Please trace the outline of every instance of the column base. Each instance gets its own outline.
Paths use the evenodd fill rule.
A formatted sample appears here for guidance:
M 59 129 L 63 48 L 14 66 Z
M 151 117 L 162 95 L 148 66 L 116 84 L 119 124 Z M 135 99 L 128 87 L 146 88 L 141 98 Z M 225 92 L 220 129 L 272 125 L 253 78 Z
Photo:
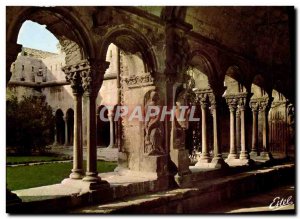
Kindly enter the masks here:
M 200 159 L 199 157 L 197 164 L 196 162 L 195 166 L 203 168 L 210 168 L 210 162 L 211 160 L 207 155 L 203 156 L 200 155 Z
M 246 160 L 250 159 L 250 156 L 248 152 L 241 152 L 240 155 L 239 159 L 242 160 Z
M 97 182 L 90 182 L 76 179 L 72 179 L 69 178 L 65 179 L 61 182 L 64 185 L 79 189 L 81 190 L 81 193 L 97 190 L 104 189 L 108 189 L 110 188 L 110 184 L 106 181 L 100 180 Z
M 255 161 L 249 158 L 247 159 L 243 158 L 242 160 L 240 157 L 240 161 L 239 161 L 242 167 L 243 166 L 254 166 L 255 165 Z
M 211 159 L 208 154 L 208 153 L 204 154 L 201 154 L 199 160 L 198 158 L 198 162 L 194 165 L 197 166 L 198 163 L 208 163 L 212 160 Z
M 189 173 L 187 173 L 182 175 L 176 174 L 174 177 L 174 179 L 176 183 L 179 187 L 186 187 L 191 186 L 192 182 L 192 176 L 191 172 Z
M 237 154 L 235 153 L 230 153 L 227 158 L 226 160 L 237 159 L 239 158 Z
M 224 168 L 228 168 L 229 166 L 224 160 L 222 157 L 214 157 L 211 162 L 211 166 L 214 168 L 219 169 Z
M 107 146 L 107 148 L 118 148 L 116 144 L 111 145 Z
M 168 171 L 168 155 L 162 155 L 152 156 L 144 155 L 143 158 L 142 163 L 141 161 L 140 167 L 143 171 L 157 174 L 157 177 L 167 176 L 169 174 Z
M 253 151 L 255 150 L 251 151 L 249 155 L 250 155 L 251 158 L 254 157 L 260 156 L 259 155 L 258 151 Z
M 273 158 L 271 153 L 269 152 L 261 152 L 260 157 L 266 160 L 272 160 Z
M 98 177 L 98 172 L 86 172 L 85 177 L 81 180 L 88 182 L 94 182 L 96 183 L 101 181 L 101 178 Z
M 234 158 L 228 159 L 228 157 L 225 161 L 228 165 L 233 167 L 240 166 L 248 166 L 250 161 L 250 159 L 240 159 L 236 158 L 238 159 L 232 159 Z
M 178 175 L 187 175 L 191 173 L 190 168 L 189 170 L 190 162 L 189 155 L 187 150 L 183 148 L 178 148 L 180 149 L 171 149 L 170 152 L 170 156 L 171 160 L 177 168 L 177 171 Z
M 74 169 L 70 170 L 73 172 L 68 176 L 72 179 L 82 179 L 84 175 L 83 172 L 83 170 L 81 169 Z

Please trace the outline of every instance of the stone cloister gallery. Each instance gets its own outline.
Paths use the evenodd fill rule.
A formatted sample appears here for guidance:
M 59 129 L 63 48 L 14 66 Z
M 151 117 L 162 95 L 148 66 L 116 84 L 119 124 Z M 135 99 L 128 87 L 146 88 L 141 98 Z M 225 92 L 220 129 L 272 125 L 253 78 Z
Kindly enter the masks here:
M 53 144 L 73 148 L 73 166 L 69 175 L 59 184 L 25 190 L 20 193 L 7 189 L 8 196 L 19 195 L 18 201 L 7 202 L 9 212 L 44 213 L 72 212 L 87 206 L 94 206 L 92 213 L 206 213 L 205 209 L 212 209 L 212 204 L 260 193 L 287 182 L 294 185 L 295 130 L 294 111 L 295 98 L 294 51 L 294 7 L 288 7 L 98 7 L 86 6 L 50 7 L 8 6 L 6 10 L 6 87 L 17 96 L 44 94 L 57 120 Z M 17 44 L 17 38 L 22 24 L 29 20 L 45 26 L 59 41 L 59 54 L 36 50 Z M 100 145 L 116 149 L 118 165 L 114 172 L 102 173 L 97 171 L 97 149 Z M 139 105 L 143 111 L 152 106 L 166 109 L 169 116 L 174 114 L 174 119 L 160 120 L 151 115 L 148 122 L 129 118 L 131 113 L 125 114 L 122 106 L 126 106 L 131 112 Z M 28 201 L 25 197 L 31 197 L 33 191 L 40 197 L 39 201 Z M 186 106 L 183 119 L 178 118 L 184 108 L 179 106 Z M 192 110 L 197 120 L 189 120 Z M 98 119 L 104 114 L 105 121 Z M 83 209 L 80 213 L 90 213 Z M 86 153 L 86 164 L 83 160 Z

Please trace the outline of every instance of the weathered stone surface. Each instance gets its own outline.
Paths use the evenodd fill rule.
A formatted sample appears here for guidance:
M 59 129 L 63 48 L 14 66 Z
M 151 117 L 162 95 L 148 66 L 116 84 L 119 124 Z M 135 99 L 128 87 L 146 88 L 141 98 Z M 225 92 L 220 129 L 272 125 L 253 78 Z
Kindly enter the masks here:
M 23 95 L 45 95 L 57 118 L 54 144 L 74 144 L 73 178 L 83 178 L 83 182 L 65 179 L 64 184 L 70 187 L 75 186 L 85 191 L 79 200 L 73 200 L 77 205 L 81 200 L 104 201 L 162 190 L 177 186 L 183 188 L 198 185 L 202 179 L 211 179 L 251 169 L 252 159 L 257 160 L 256 165 L 272 165 L 273 152 L 285 157 L 295 149 L 294 86 L 292 51 L 294 8 L 290 7 L 205 7 L 159 6 L 123 7 L 109 6 L 101 7 L 71 6 L 48 7 L 15 6 L 7 8 L 6 18 L 7 66 L 8 94 L 15 94 L 19 99 Z M 214 202 L 227 198 L 233 198 L 240 195 L 232 189 L 246 190 L 240 175 L 226 182 L 226 189 L 219 186 L 196 189 L 195 194 L 203 194 L 202 198 L 186 190 L 164 197 L 153 197 L 147 202 L 147 197 L 129 209 L 134 212 L 142 211 L 144 201 L 149 204 L 149 211 L 167 213 L 172 209 L 181 213 L 187 212 L 204 203 L 206 198 Z M 60 41 L 60 54 L 55 54 L 26 48 L 17 56 L 21 46 L 16 44 L 18 31 L 25 20 L 30 20 L 46 26 Z M 130 113 L 113 120 L 120 106 L 126 106 L 131 113 L 137 106 L 141 107 L 143 116 L 149 107 L 175 107 L 175 120 L 158 120 L 160 114 L 151 116 L 149 121 L 130 120 Z M 112 148 L 116 147 L 111 157 L 119 161 L 114 173 L 98 175 L 96 162 L 102 152 L 95 147 L 108 145 Z M 189 110 L 183 121 L 179 121 L 180 106 L 187 106 Z M 192 122 L 187 119 L 193 106 L 199 120 Z M 82 159 L 85 155 L 87 162 L 86 174 L 83 174 Z M 264 188 L 265 178 L 258 178 L 258 184 Z M 231 168 L 222 159 L 229 151 L 227 162 Z M 121 203 L 116 212 L 126 209 Z M 69 198 L 63 196 L 59 202 Z M 108 182 L 99 180 L 106 177 Z

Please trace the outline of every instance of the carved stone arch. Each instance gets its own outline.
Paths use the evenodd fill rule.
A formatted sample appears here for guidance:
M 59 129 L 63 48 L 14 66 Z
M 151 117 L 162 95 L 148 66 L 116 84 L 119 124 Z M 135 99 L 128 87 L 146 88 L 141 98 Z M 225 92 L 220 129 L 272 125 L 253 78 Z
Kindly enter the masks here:
M 153 77 L 156 71 L 157 73 L 157 62 L 155 54 L 152 48 L 151 49 L 151 44 L 147 37 L 143 35 L 140 31 L 136 30 L 135 28 L 128 25 L 118 25 L 109 29 L 106 33 L 103 38 L 102 44 L 100 46 L 100 58 L 105 60 L 106 55 L 108 47 L 111 43 L 113 43 L 125 51 L 128 50 L 133 50 L 130 52 L 139 52 L 142 54 L 142 58 L 144 62 L 146 70 L 145 72 L 150 72 Z M 117 39 L 123 39 L 125 43 L 119 42 L 123 40 L 120 40 Z
M 242 75 L 241 69 L 236 65 L 232 65 L 227 68 L 224 78 L 224 84 L 226 88 L 226 92 L 231 93 L 239 93 L 246 92 L 246 88 L 244 85 L 244 81 Z
M 251 88 L 251 93 L 253 93 L 253 97 L 257 97 L 270 96 L 271 98 L 271 91 L 267 85 L 265 78 L 261 74 L 257 74 L 253 76 Z
M 217 91 L 222 90 L 224 91 L 220 82 L 216 68 L 216 67 L 213 60 L 206 52 L 198 50 L 196 50 L 191 53 L 190 58 L 189 65 L 194 67 L 201 71 L 202 72 L 207 75 L 209 83 L 214 92 L 219 92 Z
M 279 80 L 275 82 L 273 86 L 272 92 L 272 96 L 274 99 L 274 101 L 286 101 L 287 99 L 283 92 L 284 89 L 283 84 L 280 80 Z
M 95 53 L 93 45 L 93 40 L 83 22 L 77 17 L 80 17 L 74 13 L 76 12 L 68 7 L 29 7 L 8 7 L 7 10 L 10 13 L 14 13 L 13 18 L 7 20 L 7 25 L 6 38 L 7 42 L 16 43 L 19 31 L 23 23 L 27 20 L 31 20 L 40 24 L 46 24 L 48 30 L 58 37 L 60 36 L 64 36 L 73 41 L 77 43 L 82 49 L 82 59 L 95 56 Z M 51 23 L 51 19 L 47 19 L 47 16 L 53 18 L 57 22 L 62 24 L 64 28 L 57 28 L 57 23 Z

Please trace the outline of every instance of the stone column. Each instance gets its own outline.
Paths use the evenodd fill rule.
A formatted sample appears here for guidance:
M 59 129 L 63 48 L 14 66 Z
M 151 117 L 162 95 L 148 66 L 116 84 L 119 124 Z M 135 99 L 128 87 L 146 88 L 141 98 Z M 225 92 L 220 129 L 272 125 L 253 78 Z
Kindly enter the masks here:
M 18 53 L 22 51 L 22 45 L 16 44 L 17 43 L 6 42 L 6 85 L 7 85 L 12 75 L 11 71 L 10 70 L 12 64 L 17 58 Z
M 66 114 L 63 119 L 64 119 L 65 125 L 65 140 L 64 145 L 67 146 L 70 144 L 68 140 L 69 140 L 68 137 L 68 119 Z
M 252 111 L 252 143 L 250 155 L 251 157 L 254 156 L 258 156 L 258 103 L 256 101 L 252 101 L 251 99 L 250 103 L 250 107 Z
M 238 107 L 236 111 L 236 141 L 237 151 L 240 151 L 241 149 L 241 121 L 240 108 Z
M 90 59 L 84 61 L 82 65 L 83 65 L 83 69 L 81 72 L 82 81 L 82 85 L 86 99 L 86 103 L 87 103 L 86 107 L 87 129 L 87 158 L 86 175 L 83 179 L 83 181 L 91 182 L 95 186 L 101 182 L 101 178 L 98 176 L 97 167 L 97 153 L 96 142 L 97 138 L 96 131 L 97 131 L 96 126 L 96 100 L 97 96 L 102 84 L 105 71 L 108 67 L 109 63 L 99 60 Z
M 211 108 L 213 120 L 213 142 L 214 152 L 214 156 L 211 162 L 215 167 L 219 168 L 228 166 L 224 161 L 222 157 L 222 153 L 220 145 L 220 127 L 218 109 L 218 102 L 216 97 L 214 96 L 216 95 L 211 94 L 210 96 Z
M 113 109 L 109 109 L 108 112 L 108 117 L 110 124 L 110 143 L 108 147 L 113 148 L 117 147 L 116 146 L 115 144 L 114 133 L 114 113 Z
M 209 152 L 208 154 L 207 136 L 207 115 L 208 103 L 208 99 L 206 94 L 201 94 L 200 97 L 201 112 L 202 118 L 201 116 L 202 122 L 202 151 L 199 162 L 203 163 L 207 163 L 210 161 Z
M 56 125 L 55 123 L 54 130 L 54 140 L 53 145 L 57 145 L 57 130 Z
M 240 143 L 241 147 L 240 158 L 242 160 L 249 160 L 249 155 L 246 144 L 246 129 L 245 112 L 246 100 L 247 94 L 246 94 L 243 96 L 239 97 L 238 104 L 239 109 L 240 113 Z
M 236 144 L 236 135 L 235 137 L 236 131 L 236 116 L 237 102 L 235 98 L 236 97 L 228 97 L 230 98 L 226 98 L 227 103 L 229 107 L 230 113 L 230 151 L 227 159 L 236 159 L 238 158 Z
M 185 131 L 180 125 L 177 120 L 176 115 L 176 109 L 171 108 L 176 105 L 176 100 L 177 100 L 175 95 L 177 90 L 181 85 L 181 83 L 176 83 L 174 80 L 175 77 L 172 75 L 167 75 L 167 77 L 163 80 L 164 78 L 160 81 L 166 81 L 166 96 L 165 96 L 167 103 L 168 108 L 174 112 L 174 119 L 171 120 L 165 119 L 165 135 L 168 140 L 166 142 L 167 146 L 166 154 L 170 154 L 171 161 L 175 167 L 177 171 L 176 175 L 174 177 L 176 183 L 180 186 L 186 185 L 190 185 L 191 181 L 190 174 L 191 176 L 191 172 L 189 168 L 190 163 L 189 154 L 185 147 Z M 165 175 L 170 173 L 167 171 L 161 171 L 166 173 Z M 167 160 L 164 165 L 169 165 Z
M 121 104 L 121 96 L 122 92 L 121 79 L 121 61 L 120 50 L 117 46 L 116 49 L 116 60 L 117 78 L 117 87 L 118 91 L 117 98 L 117 106 L 120 106 Z M 120 151 L 121 147 L 121 127 L 122 125 L 120 117 L 117 122 L 116 120 L 115 123 L 115 137 L 116 143 L 115 141 L 116 146 Z
M 268 100 L 264 100 L 266 101 L 261 101 L 259 105 L 259 113 L 263 114 L 262 115 L 263 121 L 263 150 L 261 154 L 262 157 L 266 159 L 272 159 L 271 154 L 269 150 L 269 146 L 268 129 L 268 113 L 269 109 Z
M 82 98 L 83 92 L 81 79 L 80 72 L 82 67 L 81 63 L 73 65 L 67 66 L 62 69 L 66 75 L 66 79 L 71 85 L 72 90 L 74 97 L 74 124 L 73 147 L 73 167 L 72 172 L 69 177 L 72 179 L 81 179 L 83 176 L 83 161 L 82 138 Z

